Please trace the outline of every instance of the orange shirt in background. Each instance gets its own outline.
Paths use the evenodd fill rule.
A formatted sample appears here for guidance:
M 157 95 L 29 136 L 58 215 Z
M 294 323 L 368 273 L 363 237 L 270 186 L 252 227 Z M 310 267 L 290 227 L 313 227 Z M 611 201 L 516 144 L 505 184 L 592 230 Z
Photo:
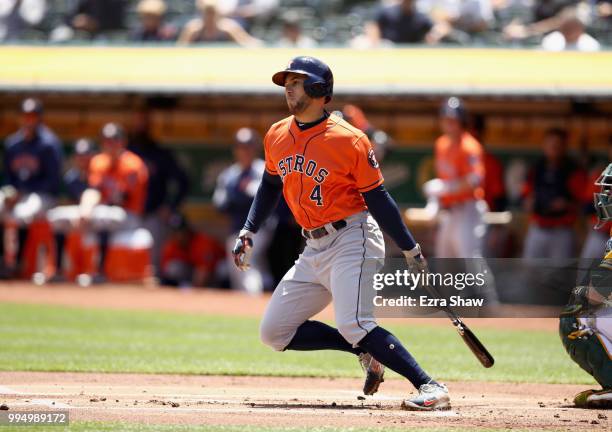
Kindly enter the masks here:
M 304 228 L 310 230 L 368 209 L 361 194 L 377 187 L 384 182 L 370 142 L 364 133 L 347 122 L 332 114 L 328 119 L 313 127 L 303 131 L 296 125 L 293 115 L 272 125 L 264 140 L 266 171 L 272 175 L 278 175 L 282 178 L 284 197 L 296 220 Z
M 453 144 L 447 135 L 439 137 L 435 144 L 435 165 L 438 178 L 447 181 L 459 181 L 470 175 L 478 176 L 481 180 L 480 185 L 476 187 L 458 192 L 451 192 L 440 197 L 440 200 L 443 207 L 449 207 L 472 200 L 484 199 L 484 190 L 482 185 L 485 177 L 485 170 L 482 146 L 471 134 L 464 132 L 458 144 Z
M 103 153 L 94 156 L 90 163 L 88 180 L 90 186 L 99 190 L 102 195 L 102 204 L 120 206 L 126 210 L 139 215 L 143 213 L 146 199 L 148 179 L 148 172 L 145 163 L 135 153 L 125 150 L 115 162 L 107 154 Z
M 195 233 L 185 249 L 177 241 L 170 239 L 164 244 L 161 261 L 161 269 L 165 272 L 168 264 L 173 261 L 178 261 L 186 263 L 199 270 L 204 270 L 211 274 L 214 270 L 219 262 L 225 258 L 225 252 L 222 247 L 216 240 L 200 233 Z

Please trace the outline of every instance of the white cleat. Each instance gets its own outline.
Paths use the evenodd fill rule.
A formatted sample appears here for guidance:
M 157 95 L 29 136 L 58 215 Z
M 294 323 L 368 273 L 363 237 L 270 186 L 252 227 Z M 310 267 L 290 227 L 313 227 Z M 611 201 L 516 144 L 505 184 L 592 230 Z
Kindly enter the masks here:
M 428 383 L 420 386 L 418 395 L 412 399 L 404 400 L 402 403 L 402 409 L 409 410 L 433 411 L 434 410 L 446 410 L 451 408 L 449 393 L 447 388 L 444 384 L 432 383 Z

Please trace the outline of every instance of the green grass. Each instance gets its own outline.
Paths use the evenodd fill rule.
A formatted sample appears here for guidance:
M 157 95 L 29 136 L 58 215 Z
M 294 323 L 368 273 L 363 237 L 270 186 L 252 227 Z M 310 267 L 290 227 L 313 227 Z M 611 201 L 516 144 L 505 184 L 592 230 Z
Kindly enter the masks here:
M 387 427 L 381 428 L 314 427 L 310 428 L 278 427 L 234 426 L 206 426 L 184 425 L 153 425 L 118 423 L 78 422 L 66 427 L 49 426 L 46 430 L 57 432 L 83 432 L 87 431 L 106 432 L 113 432 L 117 431 L 126 432 L 400 432 L 408 430 L 417 430 L 408 426 L 400 428 L 391 428 Z M 21 426 L 9 428 L 0 426 L 3 432 L 40 432 L 43 428 Z M 473 432 L 474 428 L 449 428 L 427 427 L 427 432 Z M 478 432 L 500 432 L 508 429 L 484 429 L 478 428 Z M 528 429 L 529 432 L 537 432 L 537 429 Z M 521 429 L 512 429 L 516 432 L 521 432 Z M 545 432 L 551 432 L 548 428 Z M 420 426 L 419 430 L 424 429 Z
M 156 312 L 116 311 L 2 303 L 0 307 L 0 333 L 3 339 L 0 354 L 0 371 L 74 371 L 254 375 L 360 377 L 362 373 L 354 357 L 339 352 L 274 352 L 258 340 L 258 320 L 253 319 Z M 407 348 L 432 375 L 443 380 L 473 380 L 555 383 L 593 383 L 593 379 L 570 360 L 555 333 L 534 331 L 479 329 L 477 334 L 496 358 L 496 365 L 490 369 L 483 369 L 449 324 L 447 327 L 413 326 L 408 324 L 389 327 L 404 343 Z

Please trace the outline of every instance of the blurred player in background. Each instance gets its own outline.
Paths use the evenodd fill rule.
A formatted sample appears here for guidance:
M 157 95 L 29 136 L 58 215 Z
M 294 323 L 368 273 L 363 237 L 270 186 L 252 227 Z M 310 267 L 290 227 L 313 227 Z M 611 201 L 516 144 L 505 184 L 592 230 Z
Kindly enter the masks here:
M 43 124 L 43 105 L 38 99 L 28 98 L 21 103 L 21 127 L 17 132 L 6 139 L 4 152 L 5 186 L 0 189 L 0 218 L 3 229 L 3 239 L 8 224 L 18 227 L 16 255 L 14 263 L 6 263 L 6 276 L 15 275 L 19 270 L 27 235 L 27 227 L 34 219 L 45 217 L 46 211 L 53 206 L 59 193 L 61 182 L 62 154 L 60 142 L 53 132 Z M 0 245 L 4 246 L 4 241 L 0 241 Z
M 564 347 L 572 359 L 584 370 L 595 378 L 602 388 L 585 390 L 577 394 L 574 399 L 575 406 L 583 408 L 608 409 L 612 408 L 612 231 L 603 254 L 604 258 L 591 271 L 588 279 L 576 287 L 568 305 L 561 314 L 559 331 Z M 595 194 L 595 206 L 597 214 L 596 229 L 612 222 L 612 164 L 609 164 L 595 182 L 598 190 Z
M 111 233 L 121 230 L 134 230 L 140 226 L 145 208 L 148 180 L 148 174 L 146 166 L 140 157 L 126 149 L 127 141 L 125 133 L 122 127 L 115 123 L 107 123 L 101 130 L 101 153 L 93 157 L 89 165 L 88 188 L 82 194 L 78 210 L 78 220 L 77 225 L 80 229 L 96 232 L 98 237 L 99 257 L 97 273 L 87 278 L 82 278 L 82 284 L 105 282 L 105 262 L 110 240 Z
M 445 211 L 440 212 L 439 225 L 435 247 L 435 255 L 439 258 L 469 258 L 482 257 L 483 240 L 486 229 L 483 219 L 484 214 L 487 210 L 483 186 L 485 171 L 482 146 L 467 130 L 467 113 L 462 101 L 454 96 L 444 102 L 440 111 L 440 123 L 443 134 L 435 143 L 435 165 L 437 178 L 424 184 L 424 192 L 429 200 L 439 200 L 440 207 Z
M 525 188 L 525 207 L 530 213 L 530 223 L 524 245 L 523 258 L 570 258 L 575 256 L 575 249 L 576 243 L 574 226 L 585 189 L 585 176 L 574 161 L 567 155 L 567 133 L 564 129 L 552 128 L 547 131 L 544 138 L 544 156 L 534 164 L 530 172 Z
M 56 246 L 56 272 L 48 282 L 61 282 L 65 280 L 64 272 L 64 252 L 66 240 L 66 236 L 77 228 L 79 221 L 79 209 L 78 205 L 84 192 L 88 189 L 89 166 L 92 158 L 97 152 L 94 142 L 86 138 L 80 138 L 74 144 L 74 153 L 72 159 L 72 165 L 63 178 L 65 190 L 69 200 L 69 205 L 55 207 L 48 211 L 47 217 L 55 234 Z M 108 212 L 109 217 L 115 216 L 118 224 L 124 216 L 123 212 Z M 36 274 L 33 279 L 38 283 L 44 282 L 45 274 Z
M 485 144 L 486 132 L 486 120 L 484 115 L 472 115 L 470 118 L 470 125 L 469 130 L 472 135 L 481 145 L 483 149 L 483 156 L 485 171 L 483 183 L 484 197 L 489 211 L 494 212 L 501 212 L 506 210 L 507 203 L 505 182 L 504 177 L 504 168 L 501 162 L 495 155 L 490 152 Z M 503 224 L 488 225 L 483 244 L 483 254 L 487 257 L 497 257 L 512 256 L 512 234 L 508 226 Z
M 235 134 L 233 154 L 234 152 L 235 163 L 226 169 L 219 175 L 216 188 L 213 195 L 213 204 L 221 211 L 227 214 L 231 221 L 231 233 L 228 237 L 226 245 L 229 262 L 233 261 L 232 252 L 236 236 L 239 232 L 248 213 L 264 173 L 264 161 L 256 157 L 262 145 L 260 136 L 254 129 L 242 128 Z M 232 288 L 243 290 L 252 294 L 258 294 L 272 284 L 272 277 L 269 273 L 266 252 L 271 239 L 275 223 L 271 221 L 260 229 L 255 238 L 259 245 L 263 245 L 253 255 L 250 269 L 242 272 L 234 266 L 230 266 L 230 280 Z
M 146 202 L 144 213 L 144 227 L 150 231 L 154 239 L 152 255 L 154 265 L 157 271 L 159 270 L 161 250 L 168 233 L 168 223 L 172 215 L 178 212 L 189 191 L 189 178 L 170 150 L 164 148 L 152 137 L 150 111 L 146 107 L 135 112 L 128 140 L 128 149 L 140 157 L 146 164 L 149 176 Z
M 192 227 L 183 215 L 175 214 L 169 219 L 170 234 L 163 246 L 161 265 L 161 284 L 182 287 L 205 287 L 213 285 L 217 266 L 225 257 L 225 252 L 223 248 L 216 240 L 197 231 Z
M 506 196 L 504 180 L 504 171 L 502 163 L 495 155 L 488 151 L 485 144 L 486 124 L 486 118 L 482 115 L 473 115 L 471 118 L 469 131 L 474 138 L 481 144 L 483 151 L 483 156 L 485 171 L 483 183 L 484 197 L 488 207 L 489 211 L 498 212 L 506 210 Z

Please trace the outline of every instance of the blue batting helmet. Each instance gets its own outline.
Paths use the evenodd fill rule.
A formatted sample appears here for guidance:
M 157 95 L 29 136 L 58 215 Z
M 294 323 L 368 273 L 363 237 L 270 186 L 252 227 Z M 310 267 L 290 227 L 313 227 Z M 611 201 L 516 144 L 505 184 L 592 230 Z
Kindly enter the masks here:
M 272 80 L 275 84 L 284 87 L 287 74 L 294 73 L 305 76 L 304 87 L 305 93 L 312 98 L 318 98 L 325 97 L 325 104 L 331 100 L 333 93 L 333 85 L 334 81 L 331 69 L 324 63 L 316 58 L 305 56 L 299 56 L 292 60 L 285 70 L 278 72 L 273 75 Z
M 447 117 L 454 118 L 460 121 L 461 124 L 465 126 L 467 122 L 467 111 L 464 105 L 462 100 L 458 98 L 453 96 L 445 100 L 442 105 L 440 109 L 440 117 Z

